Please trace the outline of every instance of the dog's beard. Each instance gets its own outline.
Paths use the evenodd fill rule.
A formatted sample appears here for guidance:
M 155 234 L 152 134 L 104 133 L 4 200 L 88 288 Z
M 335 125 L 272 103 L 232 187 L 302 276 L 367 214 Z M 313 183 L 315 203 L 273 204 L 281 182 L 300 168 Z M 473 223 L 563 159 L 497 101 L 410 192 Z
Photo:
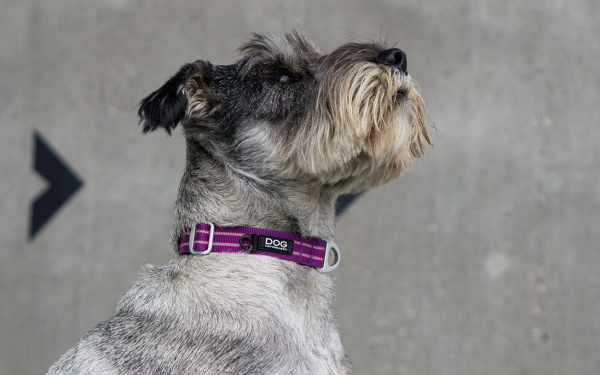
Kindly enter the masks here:
M 411 84 L 411 90 L 407 93 L 408 97 L 408 105 L 403 108 L 403 114 L 406 118 L 407 123 L 410 124 L 410 137 L 408 142 L 410 145 L 411 154 L 415 157 L 419 157 L 423 156 L 424 150 L 427 144 L 432 145 L 427 129 L 426 122 L 426 107 L 418 88 L 414 80 Z
M 398 176 L 413 164 L 414 158 L 422 156 L 425 142 L 430 143 L 426 127 L 426 110 L 418 89 L 413 83 L 410 77 L 396 70 L 368 62 L 361 62 L 334 69 L 332 74 L 325 76 L 320 86 L 313 115 L 309 117 L 305 131 L 298 133 L 296 156 L 298 165 L 310 174 L 319 176 L 324 182 L 331 183 L 357 175 L 370 175 L 371 181 L 370 186 L 378 185 Z

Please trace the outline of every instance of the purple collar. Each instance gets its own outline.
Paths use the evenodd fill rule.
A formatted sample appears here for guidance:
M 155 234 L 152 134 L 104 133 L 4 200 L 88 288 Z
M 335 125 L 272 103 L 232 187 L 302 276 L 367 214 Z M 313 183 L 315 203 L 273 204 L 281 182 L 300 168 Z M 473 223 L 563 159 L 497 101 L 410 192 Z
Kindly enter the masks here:
M 320 272 L 329 272 L 336 268 L 340 260 L 340 250 L 333 241 L 326 241 L 311 237 L 304 237 L 294 233 L 250 227 L 218 227 L 211 223 L 198 223 L 193 232 L 188 229 L 180 239 L 179 254 L 196 254 L 205 255 L 212 252 L 221 253 L 249 253 L 269 256 L 284 260 L 293 261 L 297 263 L 317 268 Z M 331 265 L 329 255 L 332 251 L 335 256 Z

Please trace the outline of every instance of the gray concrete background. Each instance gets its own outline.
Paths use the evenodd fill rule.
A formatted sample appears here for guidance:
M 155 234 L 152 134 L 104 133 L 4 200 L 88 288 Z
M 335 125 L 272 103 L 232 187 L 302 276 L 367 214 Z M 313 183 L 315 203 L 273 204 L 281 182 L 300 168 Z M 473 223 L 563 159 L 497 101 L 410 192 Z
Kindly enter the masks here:
M 345 258 L 334 275 L 338 286 L 337 306 L 343 341 L 358 374 L 484 374 L 489 375 L 600 374 L 600 67 L 600 3 L 592 0 L 517 1 L 327 0 L 299 2 L 261 1 L 143 1 L 139 0 L 57 1 L 1 0 L 0 23 L 0 194 L 2 198 L 0 239 L 0 375 L 39 374 L 92 326 L 111 315 L 120 296 L 130 287 L 143 263 L 165 263 L 171 256 L 167 242 L 176 191 L 184 160 L 183 137 L 178 133 L 170 139 L 159 133 L 141 137 L 134 111 L 139 100 L 163 82 L 184 63 L 200 58 L 221 64 L 234 61 L 236 48 L 249 32 L 288 31 L 294 27 L 308 34 L 325 50 L 355 38 L 379 39 L 380 32 L 408 53 L 410 72 L 420 84 L 429 109 L 434 146 L 401 180 L 363 195 L 339 220 L 336 237 Z M 86 183 L 32 242 L 27 241 L 30 201 L 44 189 L 43 181 L 31 170 L 34 129 L 40 132 Z

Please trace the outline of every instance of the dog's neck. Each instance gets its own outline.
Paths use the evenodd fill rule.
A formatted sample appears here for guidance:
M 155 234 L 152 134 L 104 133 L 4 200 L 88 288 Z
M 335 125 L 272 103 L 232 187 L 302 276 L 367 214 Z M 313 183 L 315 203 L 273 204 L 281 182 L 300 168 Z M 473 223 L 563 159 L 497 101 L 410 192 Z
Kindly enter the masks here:
M 295 233 L 327 240 L 333 239 L 334 235 L 336 194 L 314 182 L 310 184 L 293 181 L 289 182 L 257 181 L 237 171 L 213 156 L 194 140 L 187 139 L 186 169 L 182 178 L 175 207 L 175 220 L 171 233 L 171 243 L 176 247 L 183 231 L 199 222 L 212 222 L 220 226 L 250 226 Z

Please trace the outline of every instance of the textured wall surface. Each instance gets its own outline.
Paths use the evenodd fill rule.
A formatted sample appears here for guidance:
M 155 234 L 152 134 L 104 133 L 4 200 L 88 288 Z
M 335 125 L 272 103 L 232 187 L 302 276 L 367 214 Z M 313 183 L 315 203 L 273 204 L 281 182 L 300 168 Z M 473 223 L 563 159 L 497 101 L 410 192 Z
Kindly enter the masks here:
M 377 39 L 382 35 L 408 53 L 410 74 L 419 82 L 430 112 L 432 139 L 435 144 L 405 177 L 385 187 L 365 193 L 339 218 L 336 241 L 343 251 L 342 265 L 333 273 L 338 287 L 337 306 L 342 338 L 357 374 L 596 375 L 600 368 L 600 167 L 600 2 L 587 0 L 515 1 L 322 0 L 301 2 L 259 1 L 144 1 L 140 0 L 68 1 L 1 0 L 0 25 L 0 322 L 0 375 L 40 374 L 90 328 L 111 315 L 118 300 L 136 278 L 142 263 L 164 263 L 172 256 L 168 244 L 173 202 L 184 163 L 184 142 L 180 132 L 169 138 L 160 133 L 142 136 L 135 116 L 137 101 L 156 88 L 185 63 L 202 58 L 221 65 L 236 60 L 235 50 L 250 32 L 284 32 L 296 28 L 311 36 L 324 51 L 353 39 Z M 36 133 L 84 183 L 34 237 L 30 239 L 31 204 L 46 189 L 46 182 L 33 170 Z

